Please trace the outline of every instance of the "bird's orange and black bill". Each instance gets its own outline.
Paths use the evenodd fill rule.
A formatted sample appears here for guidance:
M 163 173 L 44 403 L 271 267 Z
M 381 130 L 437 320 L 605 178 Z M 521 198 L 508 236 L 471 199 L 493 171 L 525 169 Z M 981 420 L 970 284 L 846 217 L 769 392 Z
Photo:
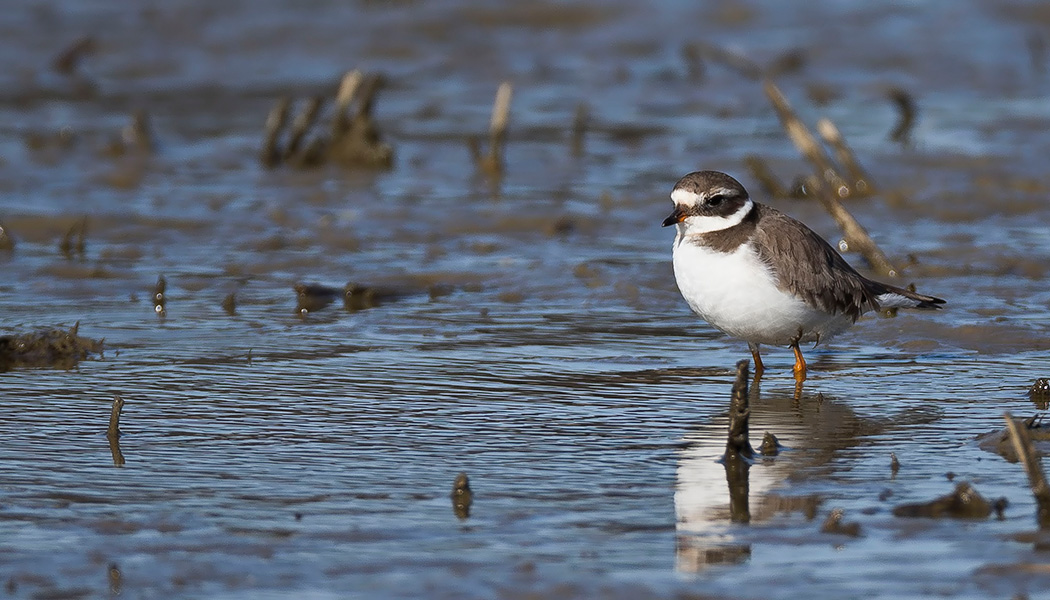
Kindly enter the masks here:
M 676 207 L 674 211 L 662 222 L 662 226 L 665 227 L 677 224 L 684 220 L 688 215 L 681 209 Z

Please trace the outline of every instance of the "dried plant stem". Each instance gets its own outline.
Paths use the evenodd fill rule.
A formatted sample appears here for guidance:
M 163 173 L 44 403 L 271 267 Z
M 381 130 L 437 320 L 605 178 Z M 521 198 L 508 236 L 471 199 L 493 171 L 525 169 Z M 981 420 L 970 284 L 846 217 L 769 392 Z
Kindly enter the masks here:
M 756 155 L 748 155 L 745 159 L 745 163 L 754 178 L 759 181 L 768 196 L 774 198 L 785 198 L 790 196 L 789 192 L 771 171 L 765 161 Z
M 320 97 L 315 97 L 308 100 L 303 109 L 296 117 L 292 123 L 289 141 L 284 153 L 286 159 L 295 155 L 299 152 L 306 135 L 313 124 L 320 110 L 324 100 Z
M 468 143 L 471 154 L 478 168 L 485 173 L 496 178 L 502 175 L 504 168 L 504 152 L 506 141 L 506 136 L 513 88 L 511 83 L 506 81 L 501 83 L 495 96 L 489 130 L 490 143 L 487 155 L 483 154 L 480 147 L 480 143 L 476 137 L 469 138 Z
M 580 103 L 577 107 L 574 118 L 573 125 L 571 143 L 571 151 L 574 156 L 579 156 L 583 154 L 584 139 L 588 126 L 590 107 L 585 103 Z
M 512 97 L 513 88 L 511 83 L 505 81 L 500 84 L 495 98 L 490 125 L 490 133 L 493 144 L 502 140 L 505 136 L 509 119 L 510 105 Z
M 749 442 L 749 419 L 750 413 L 748 393 L 749 365 L 748 360 L 742 360 L 737 363 L 736 370 L 736 377 L 731 391 L 730 419 L 726 451 L 726 456 L 735 455 L 749 459 L 754 456 L 754 451 Z
M 846 186 L 816 139 L 795 113 L 786 99 L 774 83 L 768 80 L 765 84 L 765 90 L 779 116 L 785 131 L 802 154 L 816 166 L 820 176 L 810 180 L 810 186 L 816 196 L 842 229 L 847 244 L 859 251 L 874 269 L 884 276 L 895 277 L 899 276 L 899 272 L 878 247 L 867 232 L 840 202 L 841 189 Z M 831 180 L 836 187 L 835 191 L 831 189 L 824 182 Z
M 119 428 L 119 422 L 124 403 L 124 402 L 120 395 L 115 395 L 112 406 L 108 429 L 107 430 L 107 437 L 111 439 L 119 438 L 121 434 Z
M 895 267 L 872 239 L 866 230 L 843 205 L 835 194 L 825 187 L 818 177 L 808 179 L 808 184 L 825 209 L 836 221 L 843 233 L 843 237 L 849 247 L 858 251 L 875 271 L 886 277 L 896 278 L 900 276 L 899 270 Z
M 851 189 L 857 193 L 863 195 L 873 193 L 874 187 L 870 179 L 858 162 L 854 152 L 850 149 L 841 133 L 835 124 L 829 118 L 822 118 L 817 123 L 817 130 L 820 135 L 835 151 L 837 161 L 846 168 L 850 178 Z
M 749 418 L 750 414 L 748 384 L 749 372 L 747 359 L 737 362 L 736 376 L 732 389 L 729 415 L 730 419 L 726 450 L 722 460 L 725 469 L 730 500 L 730 518 L 733 522 L 744 523 L 750 522 L 749 498 L 749 470 L 754 456 L 754 452 L 749 442 Z
M 917 111 L 915 102 L 911 94 L 901 88 L 893 87 L 888 92 L 889 97 L 893 103 L 897 106 L 899 113 L 899 117 L 898 122 L 890 134 L 890 139 L 897 142 L 903 143 L 907 143 L 914 125 Z
M 292 101 L 287 97 L 281 97 L 267 116 L 264 132 L 264 143 L 260 158 L 263 165 L 268 168 L 276 166 L 281 158 L 281 153 L 278 147 L 278 138 L 287 121 Z
M 834 186 L 835 192 L 844 197 L 849 194 L 849 188 L 845 181 L 838 173 L 832 162 L 816 139 L 795 112 L 786 98 L 775 84 L 771 81 L 767 80 L 764 85 L 765 91 L 775 109 L 788 136 L 800 151 L 816 168 L 821 178 Z
M 1050 529 L 1050 487 L 1041 466 L 1041 462 L 1023 423 L 1013 418 L 1008 411 L 1004 415 L 1012 444 L 1027 474 L 1031 488 L 1037 504 L 1037 521 L 1040 529 Z
M 332 129 L 332 135 L 333 139 L 341 135 L 349 128 L 350 124 L 348 113 L 349 108 L 363 80 L 363 73 L 356 69 L 345 74 L 341 81 L 336 98 L 336 109 L 333 116 Z

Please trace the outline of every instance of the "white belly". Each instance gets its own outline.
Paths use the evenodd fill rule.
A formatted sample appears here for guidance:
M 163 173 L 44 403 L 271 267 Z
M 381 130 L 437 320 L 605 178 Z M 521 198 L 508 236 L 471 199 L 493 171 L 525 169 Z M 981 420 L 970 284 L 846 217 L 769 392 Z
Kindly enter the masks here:
M 844 315 L 830 316 L 777 287 L 771 268 L 760 260 L 756 253 L 745 245 L 730 253 L 722 253 L 686 242 L 679 236 L 675 241 L 673 256 L 674 272 L 679 289 L 692 310 L 718 330 L 751 343 L 771 345 L 787 345 L 795 341 L 807 342 L 823 340 L 849 327 L 853 322 Z

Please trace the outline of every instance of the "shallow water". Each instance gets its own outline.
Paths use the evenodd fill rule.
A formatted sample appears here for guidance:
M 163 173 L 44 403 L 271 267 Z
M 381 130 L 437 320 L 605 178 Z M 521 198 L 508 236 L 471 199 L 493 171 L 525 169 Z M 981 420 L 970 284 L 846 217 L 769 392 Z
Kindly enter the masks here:
M 1044 38 L 1050 13 L 1029 3 L 867 4 L 861 2 L 713 4 L 550 3 L 521 8 L 502 3 L 214 3 L 182 1 L 130 11 L 124 3 L 26 3 L 0 16 L 0 53 L 9 64 L 0 78 L 0 222 L 16 236 L 15 252 L 0 255 L 0 335 L 80 322 L 80 334 L 105 341 L 106 351 L 72 370 L 18 369 L 0 373 L 0 575 L 11 597 L 595 597 L 893 598 L 938 595 L 967 598 L 1039 596 L 1050 586 L 1050 561 L 1020 534 L 1033 531 L 1035 507 L 1021 468 L 977 447 L 975 436 L 1002 427 L 1002 412 L 1035 413 L 1025 390 L 1049 374 L 1050 224 L 1045 170 L 1048 76 L 1027 40 Z M 947 311 L 865 319 L 841 337 L 807 354 L 812 368 L 800 401 L 794 401 L 788 350 L 766 349 L 767 374 L 753 396 L 752 443 L 771 430 L 788 449 L 750 468 L 750 525 L 731 523 L 722 454 L 733 366 L 747 351 L 694 318 L 678 295 L 670 268 L 669 187 L 683 173 L 703 167 L 731 171 L 759 198 L 743 159 L 759 154 L 785 182 L 809 169 L 786 139 L 757 82 L 710 61 L 700 82 L 689 77 L 681 45 L 697 41 L 729 47 L 764 63 L 794 48 L 805 52 L 805 66 L 777 80 L 806 121 L 833 117 L 884 194 L 848 206 L 920 290 L 949 299 Z M 390 172 L 265 170 L 257 163 L 265 114 L 280 95 L 332 94 L 342 72 L 355 66 L 386 74 L 375 117 L 398 156 Z M 893 518 L 896 504 L 930 500 L 953 489 L 947 474 L 1009 504 L 1004 518 L 971 523 Z M 503 78 L 515 82 L 506 175 L 498 184 L 475 172 L 465 139 L 487 128 L 492 95 Z M 291 286 L 301 281 L 340 288 L 349 281 L 398 291 L 397 301 L 350 313 L 337 303 L 302 318 Z M 103 152 L 138 107 L 147 110 L 158 149 L 150 156 Z M 920 112 L 908 145 L 887 139 L 898 117 L 885 92 L 893 84 L 914 94 Z M 97 47 L 72 76 L 51 72 L 47 64 L 68 42 L 92 35 Z M 837 242 L 835 224 L 815 202 L 779 199 L 776 204 Z M 475 498 L 468 519 L 457 518 L 448 495 L 460 471 L 468 473 Z M 858 538 L 818 533 L 822 520 L 837 506 L 862 527 Z M 87 216 L 85 255 L 65 258 L 58 246 L 70 225 Z M 118 450 L 104 436 L 114 393 L 126 399 Z M 590 107 L 590 126 L 579 153 L 571 145 L 572 116 L 583 101 Z M 158 318 L 150 298 L 159 275 L 167 280 L 166 316 Z M 814 516 L 782 508 L 812 496 L 820 499 Z M 808 99 L 818 85 L 836 93 L 825 107 Z M 232 316 L 220 304 L 231 292 L 238 303 Z M 890 452 L 902 467 L 891 477 Z

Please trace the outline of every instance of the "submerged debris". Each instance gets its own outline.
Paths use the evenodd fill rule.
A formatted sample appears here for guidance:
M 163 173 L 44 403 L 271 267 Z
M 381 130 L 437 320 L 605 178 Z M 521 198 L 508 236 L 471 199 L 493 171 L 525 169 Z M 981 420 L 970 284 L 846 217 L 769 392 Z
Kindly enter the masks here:
M 0 251 L 5 252 L 9 252 L 14 250 L 15 242 L 8 229 L 0 221 Z
M 775 435 L 767 431 L 764 435 L 762 443 L 760 447 L 760 453 L 764 456 L 775 456 L 779 454 L 783 447 L 779 442 Z
M 55 328 L 27 334 L 0 336 L 0 372 L 17 367 L 51 367 L 69 369 L 93 353 L 102 353 L 103 341 L 78 336 L 79 322 L 68 330 Z
M 231 316 L 235 315 L 237 306 L 236 298 L 236 294 L 231 292 L 231 293 L 224 297 L 221 306 L 226 313 Z
M 1020 459 L 1011 438 L 1009 427 L 985 434 L 977 438 L 977 445 L 984 450 L 995 453 L 1012 463 L 1017 463 Z M 1036 455 L 1042 455 L 1050 453 L 1050 424 L 1045 423 L 1040 415 L 1035 415 L 1019 421 Z
M 908 142 L 911 131 L 914 126 L 915 116 L 917 111 L 915 102 L 911 94 L 899 87 L 893 87 L 888 90 L 888 96 L 898 109 L 899 113 L 899 119 L 889 136 L 891 140 L 904 144 Z
M 155 286 L 151 297 L 155 313 L 160 317 L 166 317 L 166 280 L 163 275 L 160 275 Z
M 345 310 L 352 312 L 372 308 L 401 298 L 405 293 L 397 290 L 370 286 L 349 282 L 341 289 L 320 284 L 311 284 L 299 283 L 293 286 L 297 296 L 296 312 L 302 316 L 325 308 L 333 303 L 337 298 L 342 297 Z
M 964 482 L 957 485 L 953 493 L 946 495 L 925 503 L 906 504 L 898 506 L 893 509 L 894 516 L 903 517 L 975 519 L 985 519 L 992 513 L 994 506 L 980 495 L 969 483 Z
M 300 283 L 293 286 L 297 299 L 296 313 L 305 317 L 308 313 L 318 311 L 330 305 L 337 298 L 345 292 L 339 289 L 319 284 L 306 284 Z
M 111 563 L 108 567 L 107 574 L 108 578 L 110 595 L 114 597 L 121 596 L 123 589 L 123 582 L 121 570 L 116 563 Z
M 861 529 L 859 523 L 854 522 L 850 523 L 844 522 L 844 510 L 840 508 L 834 508 L 831 512 L 821 526 L 820 531 L 826 533 L 850 536 L 851 537 L 859 537 L 861 534 Z
M 343 288 L 344 306 L 348 313 L 375 307 L 380 305 L 400 298 L 403 294 L 398 291 L 367 286 L 349 282 Z
M 723 460 L 727 461 L 735 455 L 747 459 L 753 458 L 754 451 L 749 441 L 749 419 L 750 413 L 748 393 L 749 363 L 746 359 L 738 362 L 736 369 L 736 376 L 731 393 L 731 402 L 729 414 L 730 420 L 726 450 Z
M 895 453 L 891 452 L 890 455 L 890 459 L 891 479 L 895 478 L 900 468 L 900 463 Z
M 1028 390 L 1028 395 L 1031 401 L 1037 405 L 1041 410 L 1047 410 L 1050 406 L 1050 378 L 1038 378 Z
M 120 448 L 119 441 L 121 434 L 119 427 L 119 422 L 124 403 L 121 396 L 116 394 L 112 405 L 109 425 L 107 431 L 107 436 L 114 466 L 121 467 L 126 463 Z
M 470 517 L 470 510 L 472 503 L 472 493 L 469 482 L 469 478 L 465 472 L 461 472 L 456 477 L 451 494 L 450 494 L 455 515 L 462 520 Z

